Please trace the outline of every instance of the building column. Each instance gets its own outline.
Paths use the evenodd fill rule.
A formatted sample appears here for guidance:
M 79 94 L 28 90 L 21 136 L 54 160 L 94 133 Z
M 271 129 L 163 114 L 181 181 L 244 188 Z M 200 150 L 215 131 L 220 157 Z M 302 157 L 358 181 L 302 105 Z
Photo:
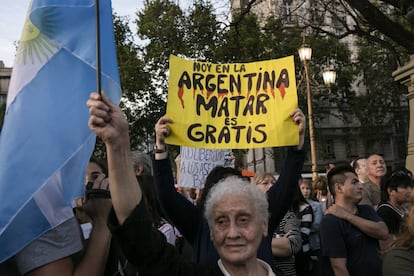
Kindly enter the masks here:
M 414 172 L 414 55 L 411 55 L 409 60 L 404 66 L 400 67 L 392 73 L 394 80 L 399 82 L 404 85 L 407 86 L 408 90 L 409 112 L 410 112 L 409 121 L 409 133 L 407 147 L 406 168 Z

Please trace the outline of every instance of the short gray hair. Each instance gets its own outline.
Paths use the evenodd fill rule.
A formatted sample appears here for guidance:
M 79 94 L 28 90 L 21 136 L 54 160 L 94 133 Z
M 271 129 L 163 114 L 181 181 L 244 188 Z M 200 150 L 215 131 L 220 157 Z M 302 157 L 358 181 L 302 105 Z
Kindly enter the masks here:
M 152 161 L 149 155 L 143 152 L 137 151 L 132 151 L 132 156 L 134 172 L 140 166 L 142 166 L 143 170 L 142 175 L 153 175 L 152 165 Z
M 237 196 L 241 194 L 246 195 L 251 199 L 257 212 L 259 216 L 262 216 L 263 220 L 267 221 L 269 217 L 268 205 L 267 196 L 255 185 L 250 184 L 249 182 L 239 177 L 235 176 L 230 176 L 218 182 L 209 192 L 206 201 L 205 206 L 205 210 L 204 215 L 207 220 L 210 227 L 212 226 L 213 222 L 213 218 L 212 216 L 213 210 L 218 201 L 220 201 L 224 196 L 233 195 Z

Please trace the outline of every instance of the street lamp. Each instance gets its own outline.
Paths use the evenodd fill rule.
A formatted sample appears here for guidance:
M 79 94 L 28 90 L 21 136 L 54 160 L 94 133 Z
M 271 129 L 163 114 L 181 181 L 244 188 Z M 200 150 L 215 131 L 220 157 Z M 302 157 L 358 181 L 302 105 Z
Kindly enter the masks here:
M 311 157 L 312 167 L 311 166 L 312 174 L 312 180 L 314 181 L 318 178 L 317 165 L 316 149 L 315 142 L 314 127 L 313 122 L 312 107 L 312 103 L 310 87 L 310 82 L 308 70 L 308 63 L 311 59 L 312 53 L 312 49 L 308 44 L 303 44 L 298 50 L 299 56 L 304 66 L 305 71 L 306 87 L 307 100 L 308 110 L 308 119 L 310 138 Z
M 336 72 L 334 69 L 333 65 L 330 64 L 328 59 L 327 65 L 323 71 L 323 78 L 325 86 L 328 88 L 329 92 L 331 92 L 331 88 L 334 83 L 335 85 L 336 77 Z
M 312 52 L 312 48 L 307 44 L 302 44 L 302 45 L 298 50 L 299 55 L 300 59 L 302 62 L 306 62 L 311 60 Z

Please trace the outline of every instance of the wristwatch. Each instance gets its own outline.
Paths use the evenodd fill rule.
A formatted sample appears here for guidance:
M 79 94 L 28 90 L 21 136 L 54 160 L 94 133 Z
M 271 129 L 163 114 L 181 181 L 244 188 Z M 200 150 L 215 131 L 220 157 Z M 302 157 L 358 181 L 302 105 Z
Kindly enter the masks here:
M 167 152 L 167 148 L 166 144 L 163 148 L 158 148 L 156 144 L 154 146 L 154 153 L 162 153 Z

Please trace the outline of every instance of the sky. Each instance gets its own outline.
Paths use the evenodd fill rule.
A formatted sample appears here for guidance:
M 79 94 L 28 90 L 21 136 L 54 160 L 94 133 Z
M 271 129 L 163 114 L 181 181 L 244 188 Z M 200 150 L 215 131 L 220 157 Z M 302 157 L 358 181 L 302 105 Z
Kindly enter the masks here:
M 4 63 L 6 67 L 12 67 L 14 59 L 14 55 L 16 50 L 15 42 L 19 40 L 22 31 L 26 13 L 30 0 L 1 0 L 0 17 L 0 58 Z M 135 12 L 143 7 L 144 0 L 112 0 L 112 7 L 117 14 L 123 16 L 130 16 L 131 19 L 135 18 Z M 190 0 L 182 0 L 180 4 L 188 2 Z

